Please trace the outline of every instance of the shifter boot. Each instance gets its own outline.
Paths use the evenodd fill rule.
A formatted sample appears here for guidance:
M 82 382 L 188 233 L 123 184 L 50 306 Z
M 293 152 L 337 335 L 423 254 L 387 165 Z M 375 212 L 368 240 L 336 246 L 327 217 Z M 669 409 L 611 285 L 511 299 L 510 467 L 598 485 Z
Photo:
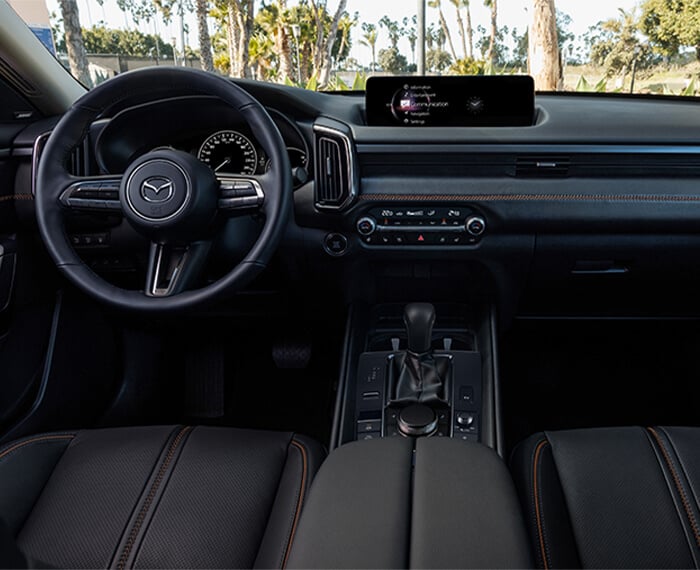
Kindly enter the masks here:
M 392 399 L 395 404 L 414 402 L 426 404 L 440 403 L 445 401 L 444 391 L 450 363 L 448 358 L 437 358 L 430 352 L 418 354 L 406 351 L 396 355 L 394 362 L 396 378 L 394 393 Z

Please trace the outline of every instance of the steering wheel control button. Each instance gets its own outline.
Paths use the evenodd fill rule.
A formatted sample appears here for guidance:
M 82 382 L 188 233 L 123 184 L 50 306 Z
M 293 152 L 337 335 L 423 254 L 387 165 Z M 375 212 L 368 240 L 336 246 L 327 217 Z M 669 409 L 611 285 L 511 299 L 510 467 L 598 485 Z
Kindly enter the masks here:
M 466 225 L 467 232 L 471 235 L 475 237 L 481 236 L 484 232 L 486 228 L 485 220 L 481 217 L 477 216 L 472 216 L 467 220 Z
M 430 407 L 420 404 L 413 404 L 401 410 L 398 417 L 398 428 L 401 433 L 408 437 L 417 437 L 430 436 L 437 430 L 438 420 L 436 413 Z
M 377 225 L 374 219 L 369 217 L 362 217 L 357 223 L 357 230 L 360 235 L 365 236 L 370 236 L 376 231 Z
M 327 254 L 333 257 L 338 257 L 342 256 L 347 252 L 348 246 L 348 239 L 343 235 L 339 233 L 330 233 L 325 236 L 323 243 L 323 247 Z

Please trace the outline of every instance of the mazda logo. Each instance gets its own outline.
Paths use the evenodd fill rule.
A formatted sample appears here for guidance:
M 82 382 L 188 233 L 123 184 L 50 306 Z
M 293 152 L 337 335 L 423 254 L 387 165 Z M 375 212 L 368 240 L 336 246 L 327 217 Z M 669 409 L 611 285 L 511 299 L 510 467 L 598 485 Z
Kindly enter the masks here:
M 162 203 L 171 199 L 174 192 L 174 182 L 168 178 L 161 176 L 147 178 L 142 184 L 140 191 L 141 196 L 145 201 L 153 203 Z

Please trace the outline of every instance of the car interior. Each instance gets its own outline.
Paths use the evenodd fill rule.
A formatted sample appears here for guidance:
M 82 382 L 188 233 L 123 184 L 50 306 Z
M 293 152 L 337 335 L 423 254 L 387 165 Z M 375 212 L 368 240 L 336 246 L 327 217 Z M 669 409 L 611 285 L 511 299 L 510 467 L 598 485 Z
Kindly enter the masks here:
M 700 568 L 700 319 L 700 103 L 692 98 L 536 92 L 530 77 L 373 77 L 364 91 L 317 92 L 168 65 L 131 71 L 87 90 L 64 71 L 5 3 L 0 2 L 0 564 L 12 568 Z M 439 103 L 474 93 L 463 116 Z M 428 116 L 416 110 L 426 96 L 435 110 Z

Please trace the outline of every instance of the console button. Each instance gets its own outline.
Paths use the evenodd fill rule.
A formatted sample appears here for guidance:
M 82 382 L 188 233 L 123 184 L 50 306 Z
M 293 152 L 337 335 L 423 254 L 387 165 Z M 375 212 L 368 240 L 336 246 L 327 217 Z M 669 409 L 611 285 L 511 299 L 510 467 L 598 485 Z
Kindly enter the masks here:
M 348 246 L 348 240 L 344 235 L 337 233 L 330 233 L 325 236 L 323 243 L 324 250 L 330 255 L 334 257 L 340 257 L 346 253 Z
M 467 412 L 459 412 L 456 417 L 456 423 L 462 428 L 471 428 L 474 424 L 475 420 L 475 416 L 471 413 Z
M 381 419 L 370 419 L 366 420 L 359 420 L 357 423 L 357 427 L 358 433 L 377 432 L 381 431 Z
M 381 434 L 377 431 L 378 432 L 371 432 L 363 433 L 359 434 L 358 439 L 361 440 L 366 440 L 379 439 L 381 438 Z

